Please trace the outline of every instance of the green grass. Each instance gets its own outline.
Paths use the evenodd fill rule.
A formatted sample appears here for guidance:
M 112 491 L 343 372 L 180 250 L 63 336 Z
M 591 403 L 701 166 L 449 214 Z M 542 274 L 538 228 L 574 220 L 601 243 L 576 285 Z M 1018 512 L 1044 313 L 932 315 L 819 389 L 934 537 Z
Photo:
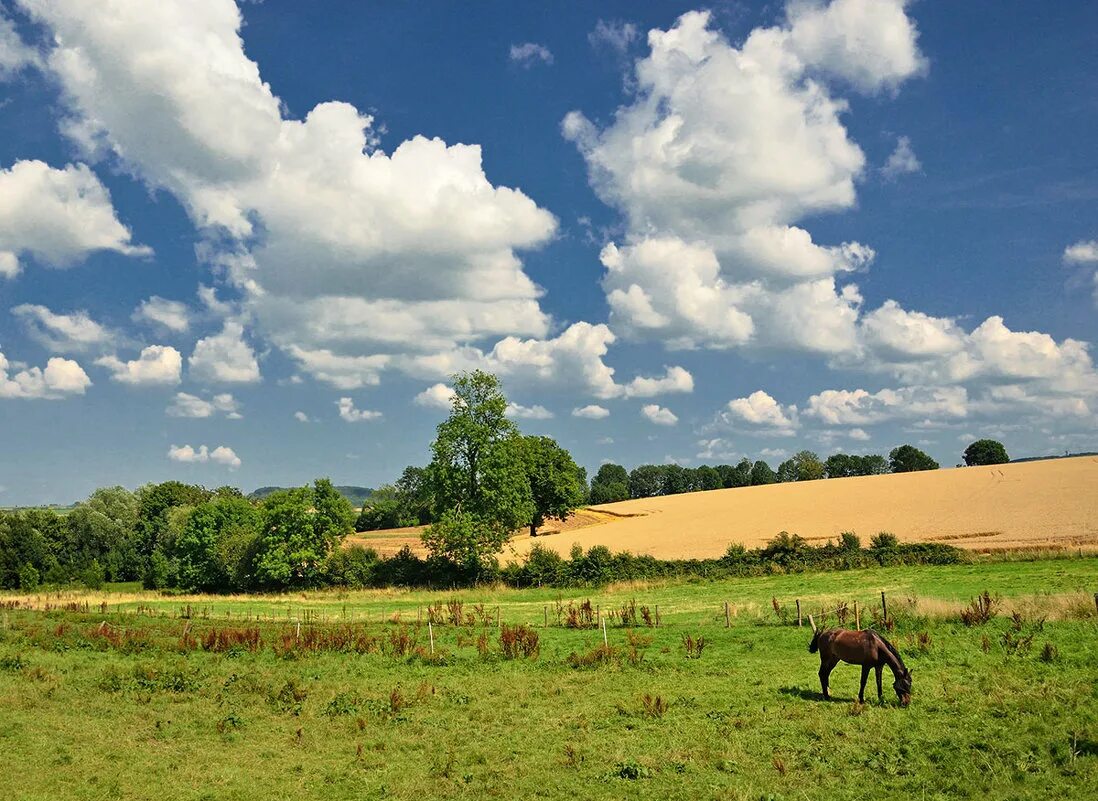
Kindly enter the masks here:
M 110 595 L 108 612 L 0 611 L 0 751 L 5 769 L 4 797 L 17 799 L 492 798 L 1013 798 L 1098 797 L 1098 618 L 1088 594 L 1098 589 L 1098 559 L 1081 559 L 963 566 L 906 568 L 568 592 L 563 600 L 589 598 L 607 611 L 630 599 L 660 609 L 664 627 L 635 631 L 653 640 L 636 666 L 627 659 L 587 670 L 569 667 L 568 657 L 601 645 L 601 631 L 540 628 L 541 652 L 537 660 L 503 660 L 496 627 L 434 627 L 438 659 L 377 653 L 277 657 L 271 646 L 304 609 L 377 637 L 400 629 L 379 619 L 398 610 L 414 623 L 418 607 L 453 597 L 500 606 L 504 621 L 541 623 L 545 605 L 555 605 L 556 591 L 465 590 L 459 593 L 379 592 L 191 600 L 197 619 L 174 618 L 183 599 Z M 819 698 L 817 657 L 806 652 L 810 629 L 779 624 L 770 602 L 802 598 L 806 610 L 857 598 L 870 610 L 884 588 L 898 623 L 891 637 L 914 673 L 914 701 L 907 709 L 897 706 L 886 670 L 885 704 L 855 705 L 859 669 L 841 665 L 832 676 L 833 703 Z M 1029 613 L 1031 631 L 1038 613 L 1052 612 L 1027 654 L 1010 655 L 1001 642 L 1011 623 L 1004 615 L 971 630 L 956 622 L 955 607 L 985 588 Z M 241 625 L 244 611 L 259 615 L 264 644 L 258 652 L 214 653 L 180 648 L 183 631 L 200 637 L 212 627 Z M 129 647 L 113 647 L 96 634 L 104 620 L 115 630 L 138 633 Z M 707 643 L 700 659 L 686 659 L 682 635 L 703 636 Z M 668 706 L 662 717 L 646 712 L 644 696 L 659 696 Z M 608 640 L 624 655 L 628 630 L 611 626 Z M 724 628 L 723 601 L 737 606 L 731 628 Z M 405 627 L 427 649 L 427 629 Z M 481 632 L 491 645 L 485 657 L 474 644 Z M 1046 642 L 1057 650 L 1051 662 L 1039 656 Z M 929 649 L 917 648 L 918 633 L 930 635 Z M 158 614 L 133 614 L 138 603 Z

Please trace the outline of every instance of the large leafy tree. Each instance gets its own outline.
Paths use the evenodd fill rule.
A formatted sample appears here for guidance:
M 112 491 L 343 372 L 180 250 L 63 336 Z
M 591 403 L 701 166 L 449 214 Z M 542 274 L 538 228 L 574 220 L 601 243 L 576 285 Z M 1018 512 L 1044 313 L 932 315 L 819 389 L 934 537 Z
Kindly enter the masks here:
M 642 465 L 633 469 L 629 474 L 629 492 L 631 498 L 642 498 L 656 496 L 663 493 L 664 485 L 663 471 L 662 467 L 655 465 Z
M 262 529 L 255 559 L 255 578 L 262 585 L 282 588 L 315 586 L 322 579 L 324 562 L 330 553 L 353 528 L 354 511 L 349 502 L 325 479 L 318 479 L 313 486 L 275 492 L 264 501 L 261 518 Z
M 772 484 L 778 482 L 778 477 L 766 461 L 762 460 L 758 460 L 753 464 L 751 472 L 751 486 Z
M 179 559 L 178 577 L 180 586 L 192 590 L 241 590 L 246 588 L 259 532 L 260 514 L 251 502 L 242 497 L 221 494 L 195 507 L 189 515 L 175 546 Z
M 982 439 L 969 444 L 964 453 L 965 464 L 969 466 L 1002 464 L 1009 462 L 1009 457 L 1003 444 L 999 441 L 988 439 Z
M 815 452 L 804 450 L 794 455 L 791 460 L 794 464 L 794 468 L 796 477 L 795 481 L 810 481 L 824 478 L 826 474 L 824 465 Z
M 895 447 L 889 454 L 889 463 L 892 473 L 914 472 L 918 471 L 935 470 L 939 468 L 939 464 L 924 452 L 909 444 Z
M 582 469 L 576 465 L 570 453 L 548 436 L 525 436 L 522 442 L 534 513 L 530 522 L 530 534 L 535 537 L 537 529 L 544 524 L 545 519 L 550 517 L 564 520 L 584 502 L 586 492 Z
M 513 531 L 531 522 L 535 512 L 525 461 L 523 443 L 514 425 L 505 415 L 507 402 L 497 377 L 480 370 L 456 375 L 453 380 L 454 394 L 450 415 L 438 427 L 428 471 L 428 479 L 438 522 L 424 531 L 424 542 L 434 555 L 446 558 L 470 568 L 481 566 L 501 550 Z

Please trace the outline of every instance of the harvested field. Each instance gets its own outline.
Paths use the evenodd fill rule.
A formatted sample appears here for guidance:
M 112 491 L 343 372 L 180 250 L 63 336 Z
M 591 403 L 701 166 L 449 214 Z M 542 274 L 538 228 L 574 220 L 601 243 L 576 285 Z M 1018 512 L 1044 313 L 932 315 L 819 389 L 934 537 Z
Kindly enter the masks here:
M 537 538 L 517 537 L 509 553 L 521 558 L 535 542 L 566 555 L 574 542 L 586 548 L 596 545 L 666 558 L 719 557 L 732 541 L 758 547 L 783 529 L 817 543 L 851 530 L 860 535 L 866 545 L 875 532 L 890 531 L 903 541 L 941 542 L 976 551 L 1079 548 L 1098 548 L 1098 457 L 1082 457 L 1033 462 L 721 490 L 633 500 L 585 510 L 604 513 L 604 521 Z

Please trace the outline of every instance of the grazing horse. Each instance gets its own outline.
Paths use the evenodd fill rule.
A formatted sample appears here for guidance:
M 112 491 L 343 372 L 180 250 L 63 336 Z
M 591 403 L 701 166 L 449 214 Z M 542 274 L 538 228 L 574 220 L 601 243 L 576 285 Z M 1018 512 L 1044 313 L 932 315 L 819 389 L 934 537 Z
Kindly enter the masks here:
M 882 668 L 887 665 L 895 675 L 894 688 L 902 706 L 907 706 L 910 702 L 912 683 L 912 673 L 905 666 L 896 648 L 877 632 L 873 630 L 826 629 L 816 630 L 808 649 L 810 653 L 819 652 L 821 661 L 819 675 L 824 697 L 830 699 L 828 684 L 830 674 L 839 661 L 862 666 L 861 682 L 858 700 L 864 704 L 864 692 L 870 669 L 875 668 L 879 702 L 883 701 L 882 684 Z

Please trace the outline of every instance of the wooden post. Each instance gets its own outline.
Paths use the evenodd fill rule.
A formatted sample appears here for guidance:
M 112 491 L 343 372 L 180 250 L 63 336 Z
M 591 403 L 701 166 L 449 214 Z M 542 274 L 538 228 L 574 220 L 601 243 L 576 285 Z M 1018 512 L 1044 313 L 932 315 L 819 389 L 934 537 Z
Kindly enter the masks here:
M 601 607 L 598 603 L 596 606 L 596 621 L 597 627 L 601 626 Z
M 810 613 L 808 616 L 813 632 L 817 632 L 817 628 L 812 615 Z
M 501 613 L 500 608 L 497 604 L 497 628 L 501 628 Z
M 432 656 L 434 653 L 433 627 L 429 619 L 428 625 L 429 631 L 430 653 Z
M 856 629 L 859 630 L 861 629 L 860 622 L 860 614 L 859 605 L 856 599 L 853 604 L 855 620 Z
M 884 621 L 887 622 L 888 617 L 887 612 L 887 605 L 886 601 L 885 592 L 881 591 L 882 612 Z
M 796 599 L 797 619 L 798 627 L 803 626 L 803 621 L 802 617 L 801 604 L 799 599 Z
M 602 630 L 604 642 L 604 647 L 608 648 L 608 641 L 605 618 L 602 621 Z
M 657 604 L 655 607 L 655 621 L 656 627 L 661 627 L 661 622 L 659 610 L 659 606 Z
M 730 629 L 730 609 L 729 604 L 726 600 L 724 604 L 725 627 Z
M 544 618 L 543 628 L 548 628 L 548 608 L 546 604 L 543 608 Z

